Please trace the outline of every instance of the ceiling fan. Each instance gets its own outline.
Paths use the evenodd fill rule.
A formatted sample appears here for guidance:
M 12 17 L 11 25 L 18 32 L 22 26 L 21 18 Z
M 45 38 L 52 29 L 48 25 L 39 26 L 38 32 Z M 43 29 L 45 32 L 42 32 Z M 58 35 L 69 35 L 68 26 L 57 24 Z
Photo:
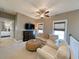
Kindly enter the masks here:
M 40 9 L 35 12 L 37 13 L 36 17 L 42 17 L 40 18 L 49 17 L 48 13 L 49 15 L 49 10 L 48 10 L 45 8 L 42 9 Z

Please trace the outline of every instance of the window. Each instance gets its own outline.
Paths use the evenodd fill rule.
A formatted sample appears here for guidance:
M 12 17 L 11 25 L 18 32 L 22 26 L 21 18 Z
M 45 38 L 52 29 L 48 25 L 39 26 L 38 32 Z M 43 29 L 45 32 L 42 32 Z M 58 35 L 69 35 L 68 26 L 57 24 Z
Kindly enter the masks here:
M 57 35 L 58 35 L 58 39 L 62 39 L 63 40 L 67 38 L 65 38 L 66 34 L 66 21 L 54 21 L 54 34 Z
M 58 37 L 58 38 L 63 40 L 64 38 L 64 33 L 65 35 L 64 31 L 60 31 L 54 30 L 54 34 L 59 36 Z

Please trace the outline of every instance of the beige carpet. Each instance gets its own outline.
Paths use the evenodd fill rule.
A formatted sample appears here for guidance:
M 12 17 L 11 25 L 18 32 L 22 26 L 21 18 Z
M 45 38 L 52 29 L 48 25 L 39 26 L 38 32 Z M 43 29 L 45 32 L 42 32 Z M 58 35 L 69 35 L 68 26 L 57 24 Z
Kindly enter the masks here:
M 0 48 L 0 59 L 38 59 L 37 54 L 36 52 L 29 52 L 29 51 L 25 49 L 25 42 L 21 42 L 23 43 L 17 43 L 11 46 L 7 47 Z

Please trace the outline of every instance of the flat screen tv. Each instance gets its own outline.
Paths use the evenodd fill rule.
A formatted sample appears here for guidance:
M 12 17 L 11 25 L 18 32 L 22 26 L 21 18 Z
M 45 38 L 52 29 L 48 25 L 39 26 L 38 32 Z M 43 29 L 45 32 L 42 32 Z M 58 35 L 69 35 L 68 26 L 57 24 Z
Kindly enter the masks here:
M 35 25 L 34 24 L 26 23 L 25 25 L 25 29 L 35 29 Z

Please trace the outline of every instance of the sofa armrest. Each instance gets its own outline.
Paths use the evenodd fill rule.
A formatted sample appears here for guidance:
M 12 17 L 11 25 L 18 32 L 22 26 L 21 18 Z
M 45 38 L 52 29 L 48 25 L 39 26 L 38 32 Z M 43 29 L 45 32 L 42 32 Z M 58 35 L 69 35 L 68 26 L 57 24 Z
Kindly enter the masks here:
M 55 59 L 54 56 L 53 56 L 47 52 L 42 49 L 38 48 L 37 51 L 39 58 L 40 59 Z
M 43 46 L 45 47 L 39 48 L 38 47 L 37 52 L 40 58 L 41 59 L 55 59 L 56 51 L 57 50 L 47 45 Z

